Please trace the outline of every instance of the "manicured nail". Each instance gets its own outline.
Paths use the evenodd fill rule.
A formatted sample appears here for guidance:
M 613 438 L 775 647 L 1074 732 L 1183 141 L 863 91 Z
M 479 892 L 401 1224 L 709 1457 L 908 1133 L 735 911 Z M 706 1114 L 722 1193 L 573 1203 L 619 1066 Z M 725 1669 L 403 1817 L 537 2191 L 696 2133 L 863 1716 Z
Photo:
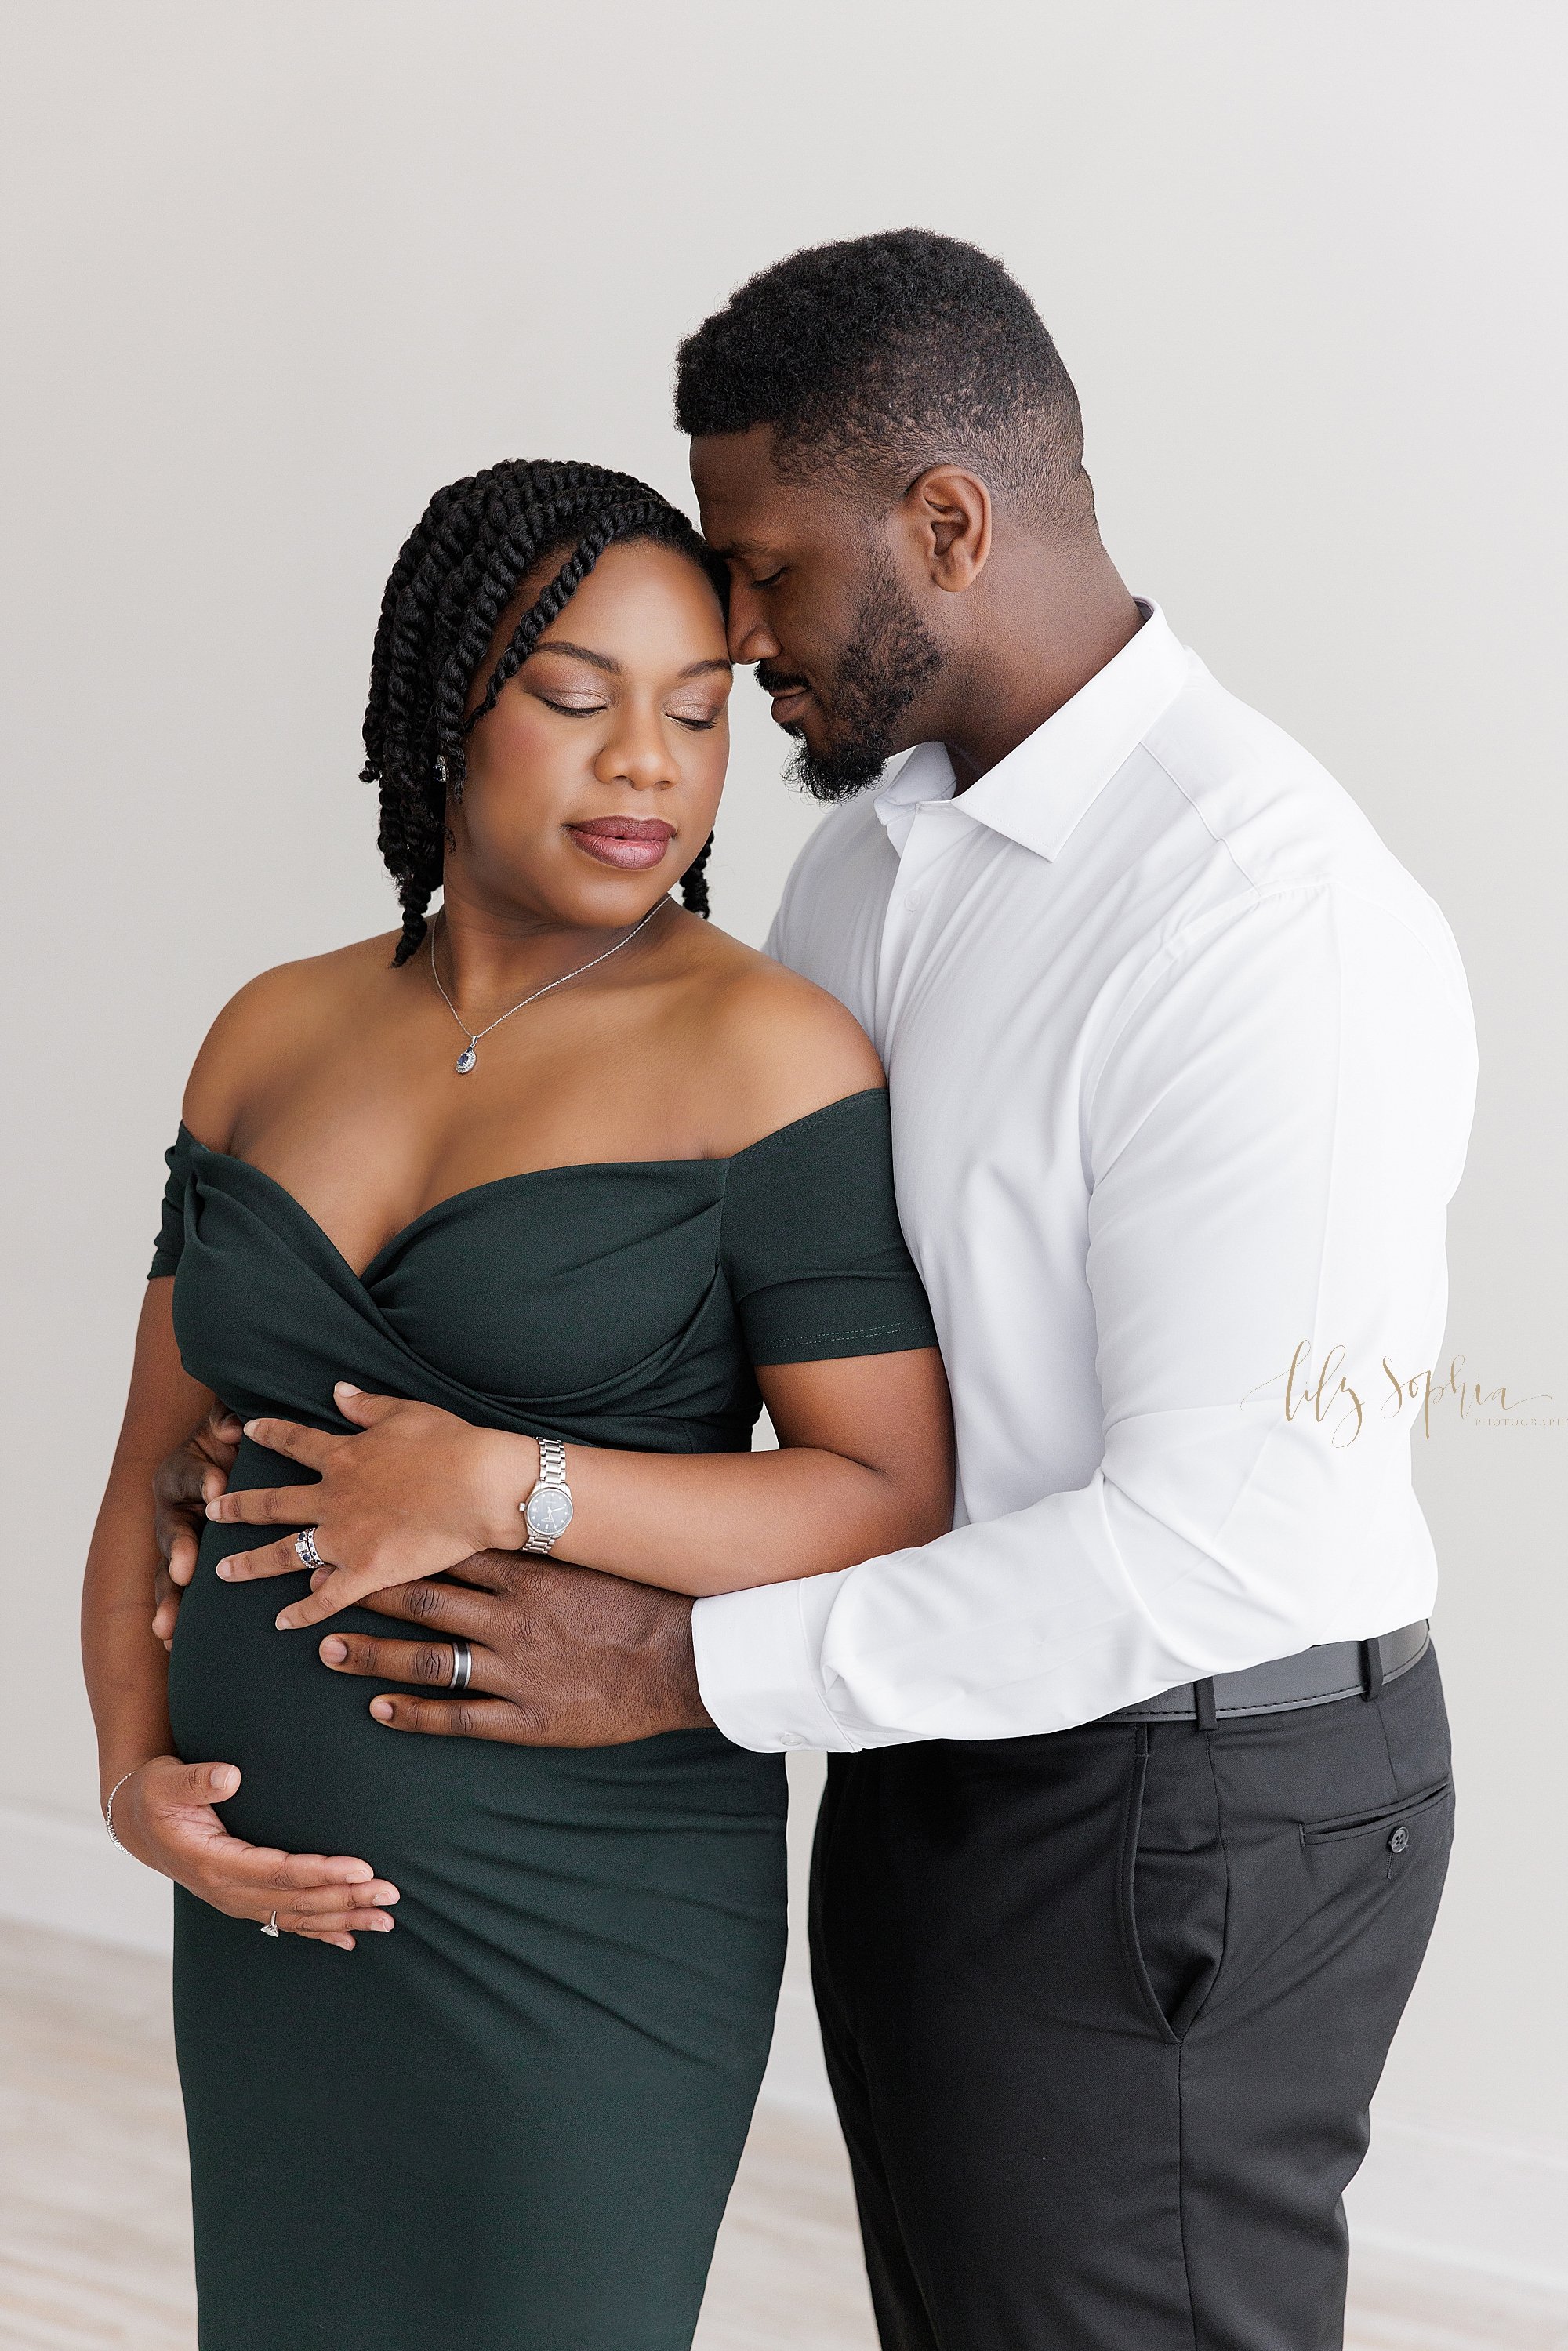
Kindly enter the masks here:
M 354 1396 L 358 1396 L 361 1392 L 356 1385 L 345 1380 L 335 1382 L 335 1393 Z
M 393 1719 L 393 1706 L 390 1699 L 378 1698 L 371 1703 L 370 1710 L 373 1718 L 382 1722 L 388 1723 Z
M 242 1433 L 247 1437 L 253 1437 L 258 1425 L 256 1421 L 252 1420 L 243 1424 Z
M 225 1559 L 217 1563 L 215 1573 L 221 1580 L 233 1580 L 235 1562 L 232 1559 Z
M 294 1623 L 288 1611 L 285 1610 L 278 1614 L 275 1621 L 275 1628 L 284 1630 L 296 1629 Z
M 375 1920 L 371 1925 L 371 1930 L 378 1932 L 388 1932 L 392 1931 L 395 1922 L 388 1918 Z
M 325 1663 L 335 1666 L 344 1662 L 348 1655 L 347 1645 L 340 1637 L 331 1636 L 322 1642 L 319 1653 Z

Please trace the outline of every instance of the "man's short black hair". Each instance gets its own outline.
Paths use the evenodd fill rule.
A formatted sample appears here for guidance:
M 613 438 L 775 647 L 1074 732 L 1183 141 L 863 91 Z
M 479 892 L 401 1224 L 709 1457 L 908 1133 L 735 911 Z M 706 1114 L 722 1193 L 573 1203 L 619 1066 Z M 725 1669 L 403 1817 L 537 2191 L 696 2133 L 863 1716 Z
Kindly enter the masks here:
M 679 348 L 675 399 L 678 427 L 695 436 L 740 434 L 764 423 L 775 428 L 775 457 L 787 474 L 840 473 L 894 497 L 926 468 L 942 462 L 970 464 L 1000 499 L 1057 526 L 1092 509 L 1082 465 L 1082 432 L 1077 395 L 1052 340 L 1029 296 L 998 261 L 962 241 L 921 229 L 902 229 L 804 249 L 751 277 Z

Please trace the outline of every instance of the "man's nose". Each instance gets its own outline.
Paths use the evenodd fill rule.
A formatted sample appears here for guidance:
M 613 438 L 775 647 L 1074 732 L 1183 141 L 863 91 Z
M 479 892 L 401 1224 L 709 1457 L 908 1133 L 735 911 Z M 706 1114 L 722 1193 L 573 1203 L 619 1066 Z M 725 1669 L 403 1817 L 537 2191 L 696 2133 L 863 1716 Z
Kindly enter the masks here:
M 783 649 L 763 614 L 759 600 L 745 583 L 732 584 L 727 623 L 728 649 L 732 661 L 740 666 L 777 659 Z

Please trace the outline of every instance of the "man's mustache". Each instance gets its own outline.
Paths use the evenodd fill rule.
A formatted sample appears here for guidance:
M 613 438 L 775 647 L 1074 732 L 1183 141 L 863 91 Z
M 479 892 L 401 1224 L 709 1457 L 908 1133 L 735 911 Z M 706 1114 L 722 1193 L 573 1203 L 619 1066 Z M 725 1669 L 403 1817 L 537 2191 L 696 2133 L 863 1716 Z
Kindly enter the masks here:
M 756 680 L 760 688 L 771 697 L 791 690 L 807 688 L 808 681 L 802 676 L 776 669 L 765 663 L 758 663 L 755 672 Z

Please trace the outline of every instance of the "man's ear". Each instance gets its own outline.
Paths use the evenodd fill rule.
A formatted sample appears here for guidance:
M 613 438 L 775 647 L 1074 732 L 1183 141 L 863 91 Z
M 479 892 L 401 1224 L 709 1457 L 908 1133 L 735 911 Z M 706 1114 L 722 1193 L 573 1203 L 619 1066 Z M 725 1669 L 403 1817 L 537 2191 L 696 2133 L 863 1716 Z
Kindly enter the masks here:
M 905 493 L 901 502 L 905 521 L 916 537 L 920 557 L 934 584 L 946 592 L 960 593 L 972 586 L 989 558 L 992 538 L 992 501 L 984 482 L 957 465 L 939 465 L 921 475 Z

